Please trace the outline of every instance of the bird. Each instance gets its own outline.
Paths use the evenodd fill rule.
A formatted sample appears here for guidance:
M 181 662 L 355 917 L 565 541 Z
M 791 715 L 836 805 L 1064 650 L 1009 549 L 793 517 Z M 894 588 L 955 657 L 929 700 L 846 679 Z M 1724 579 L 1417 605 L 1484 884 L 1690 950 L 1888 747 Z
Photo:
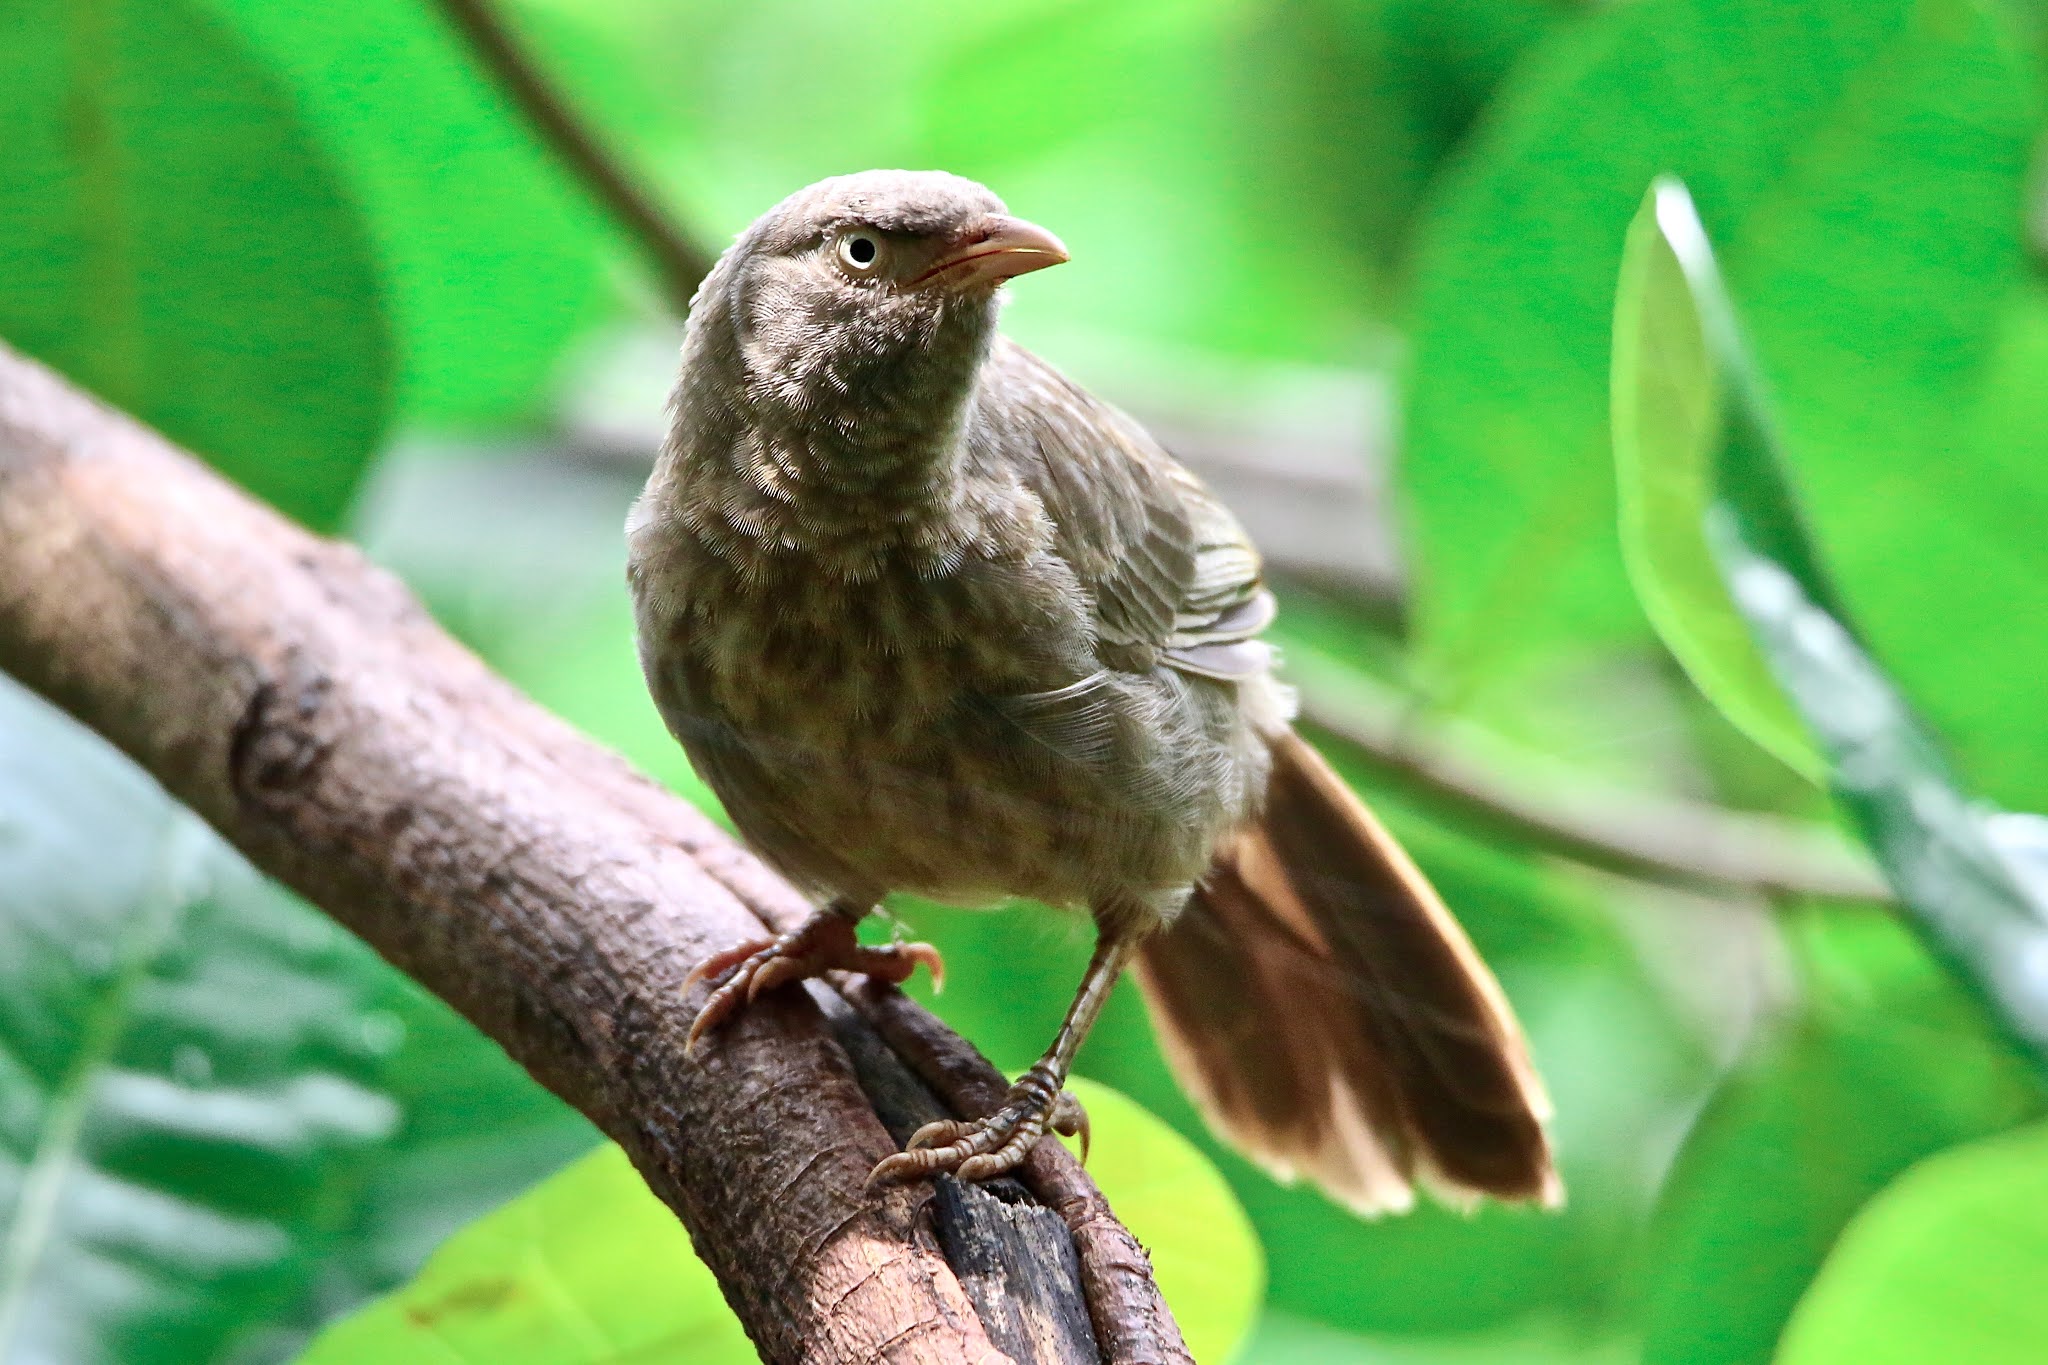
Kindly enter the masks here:
M 894 892 L 971 906 L 1023 899 L 1093 917 L 1093 954 L 1054 1041 L 989 1114 L 925 1124 L 872 1180 L 985 1179 L 1013 1170 L 1049 1131 L 1086 1138 L 1086 1115 L 1064 1088 L 1082 1042 L 1120 976 L 1134 973 L 1169 1064 L 1214 1130 L 1284 1181 L 1305 1177 L 1363 1215 L 1409 1209 L 1418 1189 L 1458 1208 L 1496 1199 L 1555 1206 L 1563 1196 L 1547 1133 L 1550 1105 L 1504 992 L 1420 870 L 1291 723 L 1295 702 L 1262 635 L 1277 613 L 1257 551 L 1229 509 L 1137 423 L 1001 333 L 997 318 L 1010 281 L 1071 259 L 1064 244 L 976 182 L 944 172 L 878 170 L 833 177 L 794 192 L 741 232 L 704 279 L 689 308 L 664 445 L 627 521 L 628 569 L 642 670 L 660 714 L 749 847 L 813 898 L 817 910 L 795 931 L 746 943 L 696 965 L 684 990 L 708 990 L 688 1034 L 692 1051 L 761 994 L 836 969 L 898 982 L 944 963 L 929 943 L 861 944 L 855 925 Z

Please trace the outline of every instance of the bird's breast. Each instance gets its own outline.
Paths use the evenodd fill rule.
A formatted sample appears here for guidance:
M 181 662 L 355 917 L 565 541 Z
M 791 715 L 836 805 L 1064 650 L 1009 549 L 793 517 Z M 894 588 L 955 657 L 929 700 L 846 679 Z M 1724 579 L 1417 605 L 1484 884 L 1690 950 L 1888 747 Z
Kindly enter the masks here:
M 1011 893 L 1071 904 L 1107 884 L 1182 886 L 1206 866 L 1208 842 L 1245 804 L 1235 704 L 1224 687 L 1161 675 L 1111 675 L 1096 660 L 1086 604 L 1058 566 L 988 552 L 945 565 L 889 563 L 856 579 L 793 566 L 745 566 L 701 548 L 673 591 L 656 592 L 640 573 L 642 646 L 656 698 L 671 726 L 747 838 L 790 876 L 820 889 L 904 889 L 967 902 Z
M 1034 691 L 1058 685 L 1085 663 L 1086 643 L 1076 627 L 1083 618 L 1024 558 L 971 554 L 947 565 L 901 556 L 863 565 L 859 574 L 837 573 L 813 559 L 790 555 L 784 564 L 739 566 L 708 555 L 684 591 L 677 624 L 695 676 L 690 690 L 704 705 L 743 730 L 783 738 L 846 736 L 852 731 L 913 748 L 968 697 Z

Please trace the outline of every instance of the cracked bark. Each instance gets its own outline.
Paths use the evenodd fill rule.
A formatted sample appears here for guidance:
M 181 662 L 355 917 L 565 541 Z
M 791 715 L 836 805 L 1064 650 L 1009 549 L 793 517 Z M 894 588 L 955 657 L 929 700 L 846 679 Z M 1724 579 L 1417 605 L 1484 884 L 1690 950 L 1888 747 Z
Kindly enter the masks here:
M 681 1049 L 691 1012 L 678 990 L 691 963 L 801 913 L 796 895 L 697 812 L 527 701 L 437 628 L 399 584 L 347 546 L 313 538 L 237 492 L 157 436 L 0 345 L 0 666 L 116 743 L 266 871 L 300 891 L 457 1009 L 623 1146 L 653 1190 L 679 1215 L 765 1359 L 790 1362 L 1187 1361 L 1142 1252 L 1068 1154 L 1046 1143 L 1008 1189 L 863 1189 L 871 1165 L 896 1148 L 889 1129 L 983 1106 L 1002 1081 L 972 1049 L 899 994 L 843 984 L 764 1000 L 693 1059 Z M 999 1291 L 985 1269 L 992 1255 L 1010 1269 Z

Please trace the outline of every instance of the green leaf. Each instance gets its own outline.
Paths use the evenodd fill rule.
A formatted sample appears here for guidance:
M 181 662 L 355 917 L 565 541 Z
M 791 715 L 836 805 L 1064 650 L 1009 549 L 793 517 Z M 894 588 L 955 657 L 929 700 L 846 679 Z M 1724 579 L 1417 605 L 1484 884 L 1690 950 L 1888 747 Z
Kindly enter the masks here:
M 431 1256 L 412 1283 L 327 1328 L 300 1359 L 302 1365 L 333 1365 L 474 1362 L 478 1365 L 567 1365 L 571 1362 L 749 1362 L 756 1354 L 672 1212 L 654 1198 L 619 1147 L 608 1143 L 458 1233 Z
M 631 1361 L 750 1362 L 754 1352 L 674 1215 L 651 1194 L 619 1148 L 607 1145 L 459 1233 L 431 1257 L 414 1283 L 329 1328 L 302 1358 L 301 1365 L 488 1362 L 492 1365 L 619 1365 Z M 1131 1101 L 1104 1087 L 1077 1080 L 1074 1091 L 1090 1111 L 1094 1143 L 1093 1172 L 1119 1215 L 1151 1252 L 1155 1274 L 1197 1360 L 1225 1362 L 1248 1333 L 1263 1295 L 1263 1262 L 1248 1220 L 1221 1177 L 1193 1146 Z
M 0 178 L 0 334 L 198 452 L 261 496 L 316 527 L 335 525 L 384 426 L 394 361 L 380 308 L 380 274 L 357 213 L 288 96 L 233 38 L 189 0 L 99 0 L 56 7 L 0 0 L 0 126 L 7 129 L 8 174 Z
M 1911 639 L 1910 668 L 1984 699 L 1967 742 L 2018 783 L 2048 771 L 2048 733 L 2010 705 L 1994 708 L 1975 668 L 1922 625 L 1924 599 L 1946 593 L 2002 614 L 2040 582 L 2038 540 L 2015 532 L 2048 505 L 2048 464 L 2008 456 L 1996 481 L 1962 478 L 1949 436 L 1979 386 L 2021 275 L 2019 208 L 2034 132 L 2031 79 L 1995 15 L 1969 0 L 1880 0 L 1867 4 L 1785 5 L 1769 0 L 1651 0 L 1595 9 L 1520 66 L 1441 190 L 1418 255 L 1411 396 L 1403 467 L 1420 531 L 1417 621 L 1434 692 L 1513 728 L 1534 680 L 1560 672 L 1559 658 L 1648 644 L 1620 555 L 1607 428 L 1606 361 L 1621 233 L 1654 175 L 1682 174 L 1727 241 L 1766 379 L 1780 396 L 1816 495 L 1815 512 L 1879 637 Z M 1939 555 L 1899 555 L 1898 542 L 1932 505 L 1998 531 L 1971 546 L 1935 527 Z M 2035 676 L 2048 669 L 2048 635 L 2011 643 Z
M 2030 1290 L 2048 1281 L 2048 1126 L 2038 1125 L 1930 1158 L 1893 1183 L 1850 1224 L 1797 1309 L 1774 1358 L 1781 1365 L 1821 1365 L 1852 1360 L 1864 1365 L 1912 1365 L 1935 1360 L 1967 1361 L 1972 1365 L 2023 1365 L 2038 1360 L 2048 1336 L 2048 1298 Z
M 615 232 L 531 133 L 434 6 L 407 0 L 359 0 L 346 4 L 280 4 L 267 0 L 186 0 L 201 6 L 263 57 L 360 208 L 379 265 L 399 354 L 397 408 L 412 423 L 505 423 L 539 415 L 566 345 L 612 310 L 608 265 L 620 251 Z
M 590 1144 L 592 1132 L 477 1034 L 318 913 L 270 885 L 116 753 L 0 676 L 0 921 L 8 937 L 0 975 L 0 1359 L 161 1363 L 281 1359 L 321 1320 L 402 1280 L 446 1233 Z
M 1762 551 L 1746 510 L 1733 499 L 1727 516 L 1716 523 L 1715 545 L 1740 605 L 1782 682 L 1829 756 L 1835 791 L 1924 934 L 1994 1003 L 2007 1025 L 2043 1055 L 2048 1055 L 2048 984 L 2037 968 L 2048 952 L 2048 897 L 2028 886 L 1994 838 L 1983 808 L 1965 796 L 1938 747 L 1888 680 L 1810 586 Z
M 2015 1033 L 2048 1056 L 2048 988 L 2032 966 L 2048 950 L 2048 901 L 2026 883 L 1960 786 L 1938 745 L 1854 635 L 1820 566 L 1782 465 L 1774 422 L 1744 374 L 1747 369 L 1706 236 L 1681 186 L 1667 185 L 1654 192 L 1659 230 L 1679 248 L 1689 291 L 1706 326 L 1707 349 L 1732 397 L 1728 423 L 1716 445 L 1713 496 L 1703 512 L 1701 538 L 1772 672 L 1829 760 L 1830 783 L 1924 933 L 1990 999 Z
M 1667 1182 L 1650 1245 L 1642 1359 L 1649 1365 L 1765 1360 L 1838 1233 L 1864 1202 L 1915 1161 L 1954 1143 L 1990 1134 L 2040 1112 L 2043 1089 L 2025 1057 L 1997 1034 L 1971 996 L 1936 968 L 1905 927 L 1866 912 L 1844 910 L 1810 925 L 1803 934 L 1808 999 L 1800 1017 L 1766 1037 L 1698 1118 Z
M 1832 787 L 1901 893 L 1913 924 L 1994 1007 L 2000 1023 L 2040 1054 L 2048 1051 L 2048 995 L 2035 966 L 2048 951 L 2048 899 L 2029 880 L 2027 817 L 1987 817 L 1963 797 L 1937 746 L 1851 632 L 1805 528 L 1780 455 L 1778 431 L 1754 384 L 1705 234 L 1681 185 L 1656 187 L 1633 243 L 1646 255 L 1661 241 L 1679 278 L 1663 278 L 1666 333 L 1692 328 L 1693 383 L 1706 376 L 1727 407 L 1703 431 L 1711 452 L 1665 449 L 1692 462 L 1693 510 L 1665 527 L 1672 538 L 1695 537 L 1686 559 L 1711 565 L 1728 589 L 1715 611 L 1734 614 L 1753 635 L 1765 663 L 1820 745 Z M 1982 1037 L 1968 996 L 1942 991 L 1923 964 L 1918 1006 L 1895 989 L 1879 989 L 1840 1018 L 1813 1020 L 1761 1060 L 1704 1117 L 1673 1182 L 1645 1356 L 1652 1361 L 1763 1358 L 1834 1233 L 1862 1201 L 1910 1161 L 2039 1109 L 2039 1086 L 2021 1062 Z M 1835 941 L 1855 933 L 1858 958 L 1883 961 L 1892 987 L 1916 970 L 1905 938 L 1878 922 L 1833 927 Z M 1721 647 L 1736 648 L 1719 621 Z
M 1727 437 L 1731 403 L 1747 414 L 1756 403 L 1753 377 L 1741 356 L 1731 317 L 1703 320 L 1697 300 L 1721 299 L 1714 263 L 1683 186 L 1667 177 L 1651 189 L 1628 232 L 1615 307 L 1611 401 L 1622 549 L 1635 592 L 1660 636 L 1701 690 L 1749 737 L 1810 780 L 1825 781 L 1825 768 L 1731 600 L 1705 538 L 1706 517 L 1715 492 L 1716 460 Z
M 364 954 L 364 968 L 378 986 L 366 1031 L 372 1039 L 399 1040 L 378 1077 L 382 1090 L 400 1108 L 401 1125 L 366 1167 L 341 1239 L 321 1263 L 312 1297 L 296 1319 L 297 1330 L 309 1331 L 330 1317 L 410 1279 L 431 1251 L 456 1229 L 592 1147 L 599 1136 L 586 1120 L 548 1093 L 493 1043 L 449 1007 L 388 966 Z

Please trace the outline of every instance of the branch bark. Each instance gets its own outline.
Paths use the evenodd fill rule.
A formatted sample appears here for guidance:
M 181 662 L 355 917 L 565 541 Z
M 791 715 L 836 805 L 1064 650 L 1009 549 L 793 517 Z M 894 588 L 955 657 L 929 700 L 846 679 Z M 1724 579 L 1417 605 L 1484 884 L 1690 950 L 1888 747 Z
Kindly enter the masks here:
M 798 897 L 701 815 L 527 701 L 438 629 L 399 584 L 347 546 L 315 539 L 237 492 L 157 436 L 0 344 L 0 666 L 114 741 L 270 874 L 299 890 L 456 1008 L 624 1147 L 654 1191 L 680 1216 L 766 1360 L 796 1362 L 1187 1361 L 1144 1258 L 1064 1151 L 1042 1150 L 1026 1172 L 1039 1201 L 1015 1212 L 989 1190 L 863 1189 L 868 1170 L 896 1146 L 869 1092 L 886 1093 L 896 1126 L 978 1106 L 1001 1080 L 967 1045 L 894 992 L 777 993 L 691 1059 L 682 1049 L 691 1010 L 679 990 L 691 963 L 802 913 Z M 980 1291 L 948 1256 L 995 1244 L 1013 1271 L 1001 1296 Z M 920 1040 L 899 1058 L 889 1031 Z

